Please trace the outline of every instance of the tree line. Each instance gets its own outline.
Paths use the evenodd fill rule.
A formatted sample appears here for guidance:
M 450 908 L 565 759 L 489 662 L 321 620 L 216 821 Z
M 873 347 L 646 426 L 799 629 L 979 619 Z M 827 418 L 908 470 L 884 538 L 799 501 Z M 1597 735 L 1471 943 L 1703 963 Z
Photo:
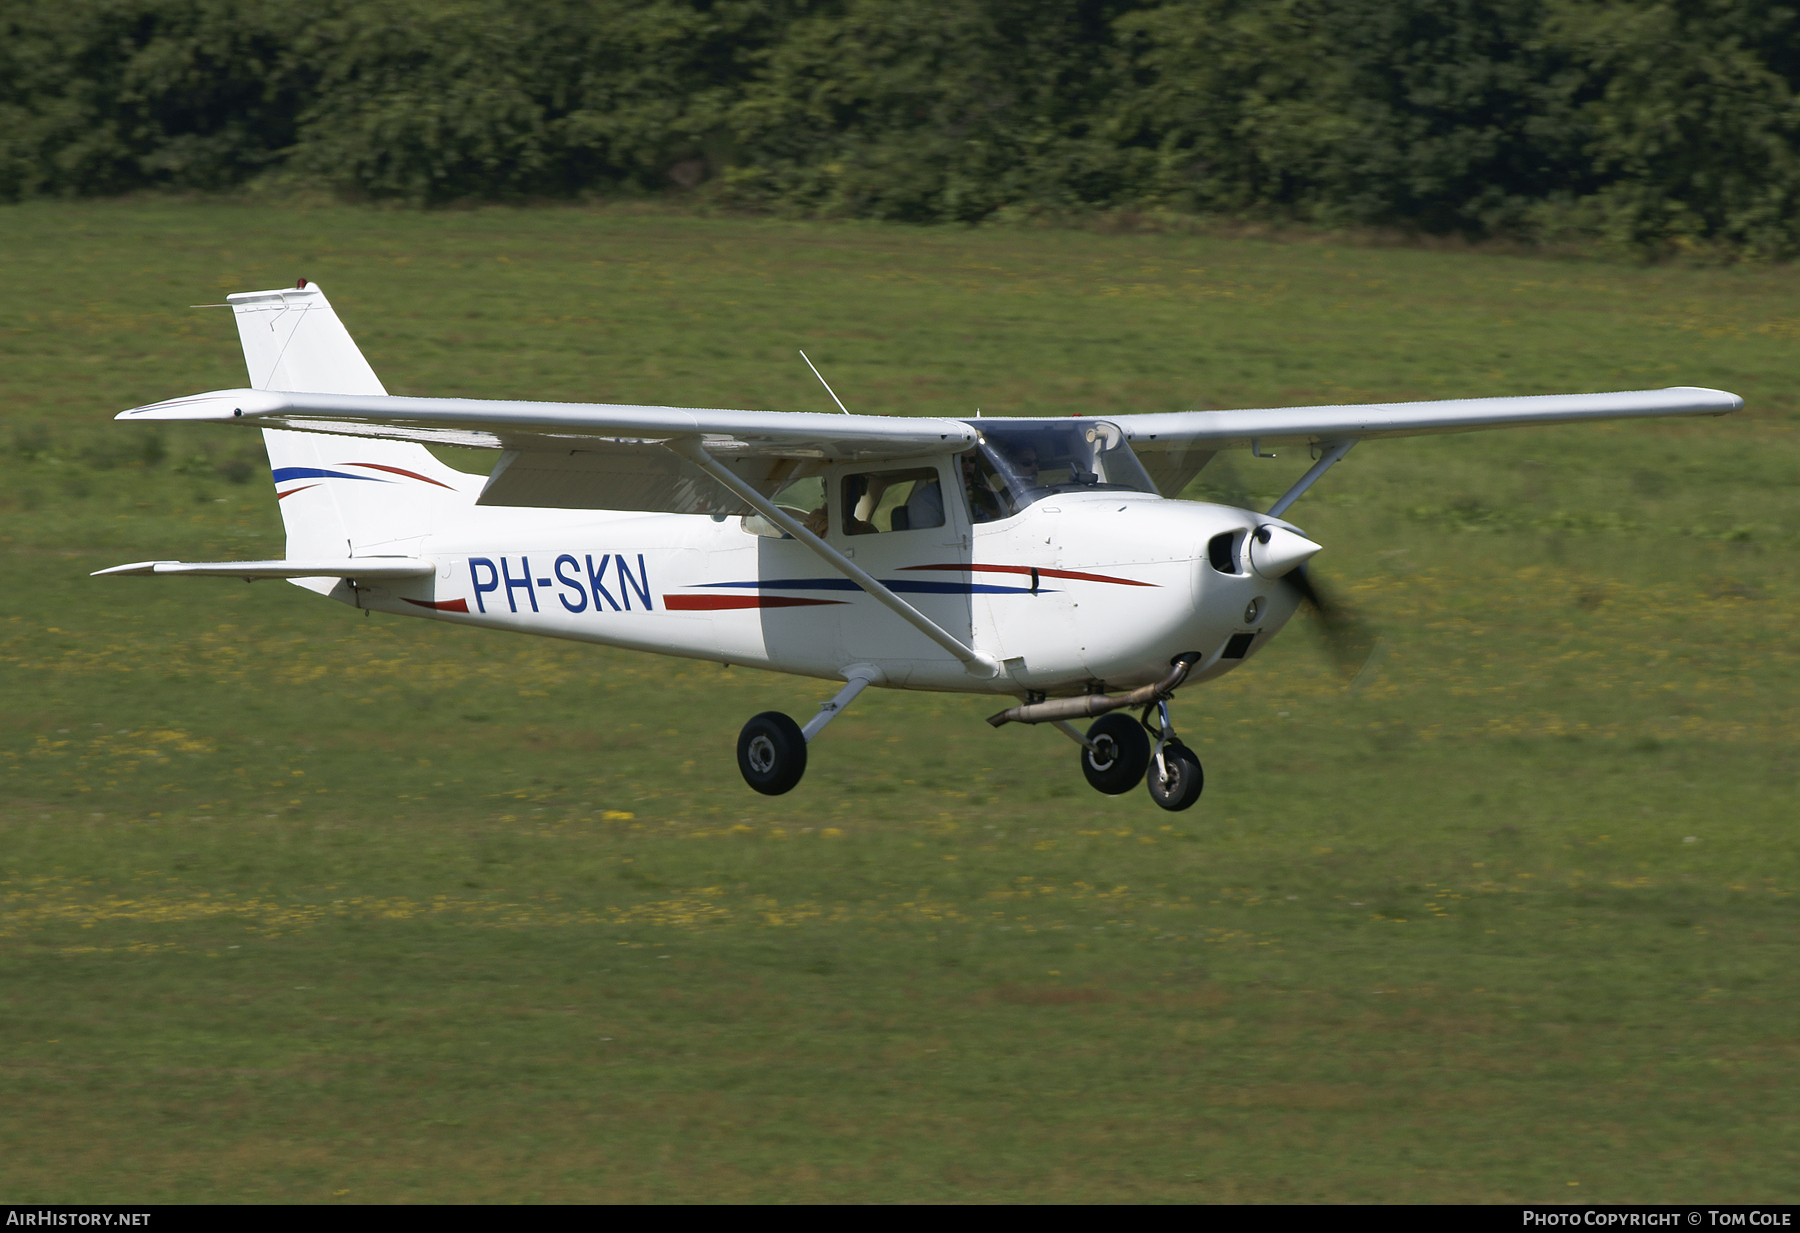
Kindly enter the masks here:
M 119 193 L 151 187 L 213 191 L 286 176 L 419 204 L 696 190 L 749 209 L 929 222 L 1144 209 L 1542 240 L 1595 240 L 1644 252 L 1701 247 L 1777 259 L 1800 251 L 1800 20 L 1793 9 L 1759 0 L 843 0 L 92 0 L 6 0 L 0 7 L 0 199 Z

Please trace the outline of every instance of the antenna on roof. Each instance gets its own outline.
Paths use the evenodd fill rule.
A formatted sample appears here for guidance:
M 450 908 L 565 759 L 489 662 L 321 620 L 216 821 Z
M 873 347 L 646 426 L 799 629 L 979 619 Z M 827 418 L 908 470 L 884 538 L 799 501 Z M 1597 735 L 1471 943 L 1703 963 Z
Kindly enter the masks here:
M 850 414 L 847 409 L 831 388 L 826 380 L 805 354 L 803 350 L 799 350 L 799 354 L 820 381 L 839 408 L 846 415 Z

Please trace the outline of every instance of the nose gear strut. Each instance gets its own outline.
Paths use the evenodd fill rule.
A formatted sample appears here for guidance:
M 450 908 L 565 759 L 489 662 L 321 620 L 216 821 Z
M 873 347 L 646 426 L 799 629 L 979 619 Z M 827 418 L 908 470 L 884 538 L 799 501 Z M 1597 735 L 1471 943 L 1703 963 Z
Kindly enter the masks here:
M 1204 775 L 1199 759 L 1176 735 L 1167 703 L 1201 657 L 1195 651 L 1176 657 L 1169 675 L 1159 682 L 1121 695 L 1088 694 L 1081 697 L 1029 702 L 990 717 L 987 721 L 996 728 L 1010 722 L 1050 723 L 1082 746 L 1080 757 L 1083 774 L 1091 786 L 1105 795 L 1122 795 L 1144 780 L 1152 798 L 1163 810 L 1180 811 L 1191 807 L 1203 793 Z M 1083 736 L 1068 719 L 1095 714 L 1099 716 Z M 1120 711 L 1141 706 L 1143 710 L 1136 721 Z
M 1157 735 L 1147 773 L 1147 787 L 1152 798 L 1158 806 L 1173 812 L 1188 809 L 1200 798 L 1204 784 L 1203 769 L 1197 756 L 1178 739 L 1174 731 L 1166 700 L 1160 700 L 1145 709 L 1140 721 L 1144 728 Z M 1154 728 L 1150 722 L 1152 710 L 1156 712 L 1160 724 Z

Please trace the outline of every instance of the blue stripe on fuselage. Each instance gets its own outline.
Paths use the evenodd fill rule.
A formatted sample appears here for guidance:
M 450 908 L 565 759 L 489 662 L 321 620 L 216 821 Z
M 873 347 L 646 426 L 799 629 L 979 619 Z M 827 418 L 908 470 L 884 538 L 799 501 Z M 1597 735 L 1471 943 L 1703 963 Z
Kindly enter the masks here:
M 342 478 L 375 482 L 393 482 L 371 476 L 359 475 L 324 469 L 307 467 L 288 467 L 277 469 L 273 472 L 273 481 L 278 484 L 292 479 L 313 478 Z

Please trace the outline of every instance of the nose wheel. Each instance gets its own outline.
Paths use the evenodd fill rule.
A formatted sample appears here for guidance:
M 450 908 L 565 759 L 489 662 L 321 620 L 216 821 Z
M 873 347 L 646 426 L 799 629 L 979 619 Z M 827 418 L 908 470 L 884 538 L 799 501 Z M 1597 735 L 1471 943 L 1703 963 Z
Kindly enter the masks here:
M 1178 740 L 1172 738 L 1158 743 L 1161 747 L 1154 756 L 1146 778 L 1149 794 L 1158 806 L 1171 812 L 1184 810 L 1195 804 L 1203 792 L 1204 778 L 1202 766 L 1197 756 Z
M 1199 758 L 1175 735 L 1166 700 L 1146 708 L 1141 722 L 1144 729 L 1157 734 L 1147 769 L 1146 782 L 1150 796 L 1159 807 L 1172 812 L 1186 810 L 1196 803 L 1204 789 L 1204 774 Z M 1154 728 L 1149 720 L 1153 709 L 1160 723 Z

